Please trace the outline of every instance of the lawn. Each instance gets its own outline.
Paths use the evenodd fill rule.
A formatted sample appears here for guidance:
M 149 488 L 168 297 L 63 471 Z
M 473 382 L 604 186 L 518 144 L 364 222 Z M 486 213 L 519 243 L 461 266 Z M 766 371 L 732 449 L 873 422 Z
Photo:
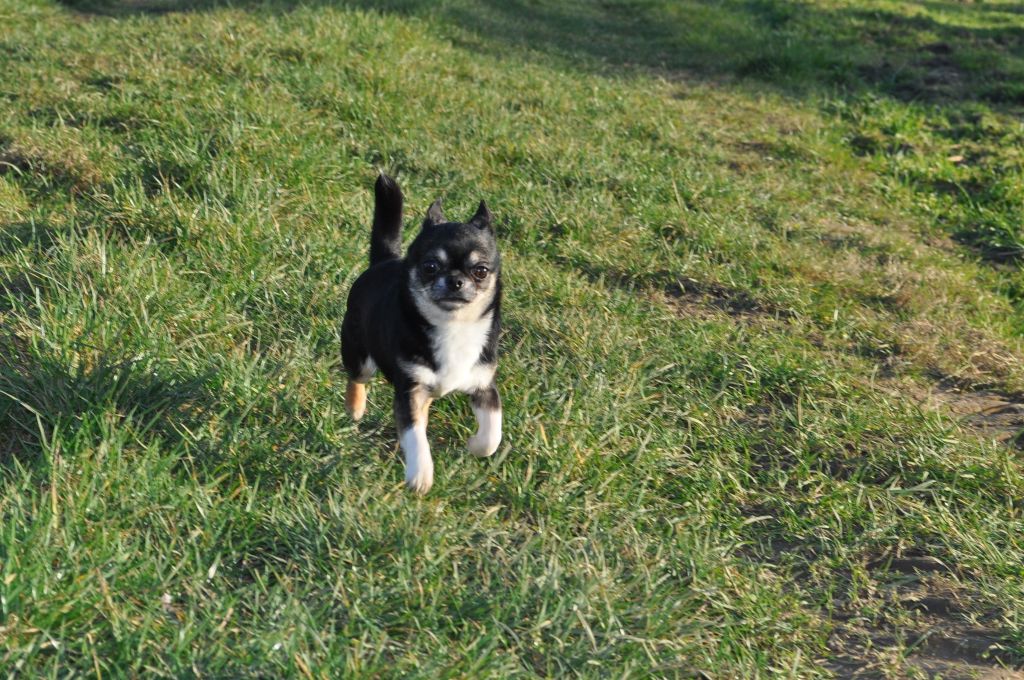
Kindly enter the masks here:
M 1024 11 L 1012 0 L 724 0 L 277 2 L 178 0 L 0 0 L 0 670 L 19 677 L 920 677 L 993 677 L 1024 662 L 1024 124 Z M 407 193 L 407 238 L 432 200 L 443 195 L 448 215 L 467 218 L 484 198 L 497 218 L 506 292 L 499 383 L 505 407 L 505 438 L 495 458 L 479 461 L 464 451 L 475 422 L 464 397 L 436 402 L 428 431 L 436 461 L 434 489 L 423 498 L 405 492 L 386 382 L 371 384 L 367 416 L 357 425 L 346 417 L 337 333 L 348 288 L 366 263 L 373 180 L 380 169 L 396 175 Z

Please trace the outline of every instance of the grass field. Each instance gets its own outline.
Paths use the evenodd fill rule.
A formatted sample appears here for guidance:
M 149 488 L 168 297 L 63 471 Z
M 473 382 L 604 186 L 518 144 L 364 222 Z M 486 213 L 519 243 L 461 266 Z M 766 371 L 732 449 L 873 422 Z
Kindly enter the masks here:
M 1019 434 L 1024 427 L 1024 11 L 1012 0 L 808 0 L 422 1 L 265 3 L 158 0 L 0 0 L 0 670 L 18 677 L 819 677 L 1006 677 L 1024 661 L 1024 479 Z M 415 216 L 442 195 L 449 215 L 468 216 L 482 197 L 496 214 L 505 255 L 506 322 L 500 371 L 507 435 L 495 458 L 481 462 L 463 452 L 474 419 L 459 397 L 436 403 L 429 432 L 436 460 L 435 488 L 423 499 L 404 492 L 386 383 L 373 383 L 367 417 L 357 426 L 346 418 L 337 336 L 346 291 L 366 261 L 372 181 L 379 168 L 398 174 Z

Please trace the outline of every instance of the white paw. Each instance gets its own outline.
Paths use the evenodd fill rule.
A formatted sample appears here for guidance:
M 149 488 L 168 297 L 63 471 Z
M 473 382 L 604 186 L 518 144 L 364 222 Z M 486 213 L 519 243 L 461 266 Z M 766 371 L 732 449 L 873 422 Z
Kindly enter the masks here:
M 424 426 L 419 426 L 405 430 L 400 437 L 400 443 L 405 456 L 405 477 L 408 488 L 417 494 L 426 494 L 432 486 L 434 468 Z
M 432 465 L 426 466 L 422 465 L 417 467 L 406 466 L 406 484 L 410 491 L 421 495 L 425 494 L 431 489 L 433 482 L 433 469 Z
M 349 416 L 355 421 L 359 421 L 365 414 L 365 406 L 360 407 L 348 409 Z
M 500 442 L 500 434 L 498 437 L 477 433 L 469 438 L 467 442 L 467 447 L 470 453 L 477 457 L 487 457 L 492 455 L 497 449 Z
M 474 407 L 473 411 L 478 423 L 478 431 L 470 437 L 467 443 L 468 450 L 476 457 L 488 457 L 496 451 L 502 438 L 502 413 L 500 409 L 487 409 Z

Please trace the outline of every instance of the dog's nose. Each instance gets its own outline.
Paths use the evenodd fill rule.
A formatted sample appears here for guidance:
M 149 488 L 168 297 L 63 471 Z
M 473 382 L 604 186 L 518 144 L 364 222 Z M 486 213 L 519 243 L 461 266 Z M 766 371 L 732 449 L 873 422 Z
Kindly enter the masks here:
M 454 290 L 459 290 L 463 287 L 464 283 L 464 278 L 457 276 L 450 276 L 449 279 L 449 286 Z

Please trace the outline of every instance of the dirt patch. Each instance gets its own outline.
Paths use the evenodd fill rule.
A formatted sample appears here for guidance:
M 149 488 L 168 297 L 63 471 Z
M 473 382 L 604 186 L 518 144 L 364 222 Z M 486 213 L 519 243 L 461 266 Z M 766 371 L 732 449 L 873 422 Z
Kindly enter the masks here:
M 1024 395 L 1009 395 L 989 390 L 972 391 L 959 389 L 955 387 L 939 385 L 928 391 L 911 389 L 904 392 L 920 404 L 933 408 L 937 407 L 952 413 L 961 423 L 985 437 L 1024 449 Z
M 960 390 L 964 393 L 975 393 L 1005 384 L 1014 384 L 1024 373 L 1024 364 L 1018 354 L 1001 341 L 975 329 L 956 327 L 952 321 L 938 324 L 922 318 L 896 325 L 896 353 L 921 367 L 945 389 Z
M 840 602 L 832 617 L 836 624 L 828 645 L 834 656 L 828 665 L 837 676 L 854 678 L 901 677 L 982 678 L 986 680 L 1024 679 L 1024 660 L 1008 651 L 999 629 L 989 623 L 999 620 L 994 612 L 978 611 L 975 603 L 980 600 L 957 581 L 953 567 L 936 558 L 922 554 L 910 554 L 874 561 L 869 568 L 877 588 L 857 601 Z
M 972 392 L 955 392 L 951 390 L 939 391 L 940 398 L 951 411 L 961 417 L 965 423 L 989 437 L 1024 448 L 1024 397 L 1013 397 L 990 391 Z
M 894 397 L 911 401 L 925 410 L 940 411 L 953 416 L 965 427 L 983 437 L 1024 450 L 1024 394 L 1010 394 L 984 389 L 974 390 L 960 386 L 956 380 L 946 379 L 926 387 L 917 384 L 893 380 L 877 382 L 876 387 Z
M 736 318 L 751 319 L 757 317 L 768 317 L 778 319 L 789 319 L 795 315 L 792 311 L 754 297 L 745 291 L 713 282 L 701 281 L 687 277 L 675 277 L 674 281 L 662 282 L 662 293 L 669 304 L 682 316 L 691 316 L 697 318 L 710 318 L 723 314 Z

